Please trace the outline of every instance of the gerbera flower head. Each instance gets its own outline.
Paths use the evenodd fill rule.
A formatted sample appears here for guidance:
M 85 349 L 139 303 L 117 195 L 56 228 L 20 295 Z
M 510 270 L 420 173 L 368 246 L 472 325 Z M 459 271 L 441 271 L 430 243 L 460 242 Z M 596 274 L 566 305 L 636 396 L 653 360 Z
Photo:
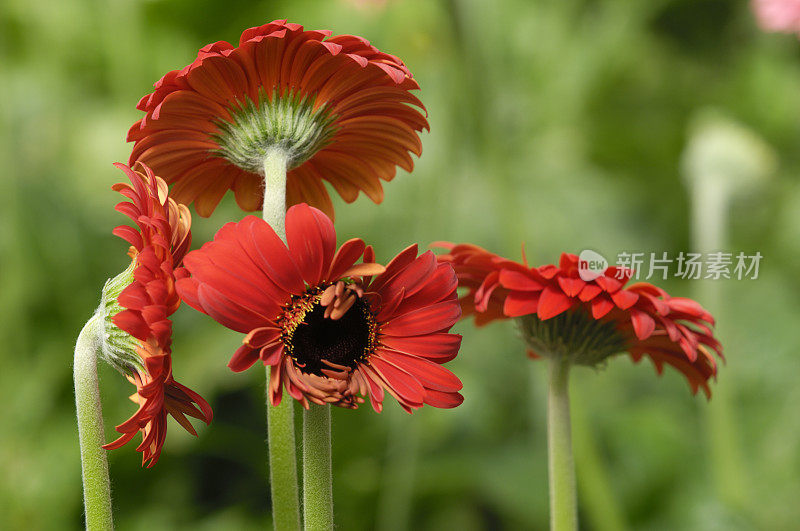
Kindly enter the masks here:
M 184 265 L 192 276 L 178 280 L 177 289 L 183 300 L 229 328 L 245 334 L 242 344 L 228 364 L 233 371 L 244 371 L 259 360 L 271 367 L 269 394 L 273 406 L 281 403 L 283 388 L 307 409 L 309 402 L 355 408 L 368 396 L 374 409 L 381 412 L 385 391 L 394 397 L 408 413 L 426 404 L 447 409 L 461 404 L 461 381 L 441 365 L 456 356 L 462 338 L 448 331 L 461 315 L 456 296 L 457 279 L 450 264 L 439 264 L 431 251 L 418 255 L 416 246 L 408 247 L 385 267 L 374 263 L 374 252 L 360 239 L 351 239 L 336 250 L 336 236 L 332 222 L 324 213 L 305 204 L 291 206 L 286 216 L 287 246 L 264 220 L 251 216 L 222 227 L 213 240 L 187 255 Z
M 595 278 L 588 280 L 580 278 L 577 255 L 563 253 L 559 264 L 531 268 L 525 263 L 517 263 L 468 244 L 455 245 L 444 243 L 449 252 L 438 257 L 441 262 L 453 265 L 461 285 L 469 289 L 462 302 L 466 314 L 474 313 L 478 325 L 497 319 L 515 318 L 533 357 L 557 357 L 579 365 L 595 366 L 615 354 L 626 352 L 637 362 L 644 357 L 651 359 L 660 375 L 666 363 L 684 373 L 694 393 L 701 387 L 710 398 L 709 378 L 716 377 L 717 367 L 714 355 L 722 356 L 722 348 L 712 332 L 713 317 L 695 301 L 680 297 L 672 297 L 660 288 L 645 282 L 627 285 L 633 272 L 628 269 L 612 266 Z
M 106 283 L 103 294 L 105 337 L 103 352 L 106 358 L 136 386 L 137 392 L 130 397 L 139 407 L 130 419 L 115 428 L 123 435 L 103 448 L 112 449 L 121 447 L 141 431 L 143 439 L 137 450 L 143 453 L 143 465 L 152 466 L 157 462 L 166 437 L 167 415 L 171 416 L 190 433 L 197 435 L 187 416 L 211 423 L 212 413 L 210 406 L 202 397 L 173 378 L 171 360 L 171 342 L 172 324 L 169 318 L 181 304 L 175 288 L 175 268 L 179 266 L 191 243 L 191 219 L 187 208 L 168 197 L 166 183 L 143 164 L 133 169 L 121 164 L 116 164 L 130 179 L 131 184 L 119 183 L 112 188 L 131 200 L 118 203 L 116 209 L 132 219 L 138 228 L 123 225 L 114 229 L 114 233 L 130 243 L 131 266 L 119 276 Z
M 322 181 L 327 179 L 347 203 L 355 200 L 361 190 L 376 203 L 383 200 L 382 180 L 389 181 L 394 177 L 397 165 L 410 172 L 414 165 L 409 153 L 421 155 L 421 144 L 418 133 L 429 128 L 422 103 L 410 91 L 420 88 L 400 58 L 379 51 L 363 38 L 349 35 L 332 36 L 329 30 L 307 31 L 302 26 L 281 20 L 243 31 L 238 46 L 222 41 L 202 47 L 194 61 L 183 69 L 169 72 L 155 84 L 155 91 L 141 99 L 137 108 L 146 113 L 129 131 L 128 140 L 135 142 L 130 161 L 142 160 L 174 187 L 171 194 L 178 202 L 193 203 L 201 216 L 209 216 L 228 189 L 233 189 L 238 205 L 247 212 L 261 208 L 264 190 L 264 160 L 272 150 L 280 149 L 287 159 L 287 205 L 307 202 L 333 216 L 332 202 Z

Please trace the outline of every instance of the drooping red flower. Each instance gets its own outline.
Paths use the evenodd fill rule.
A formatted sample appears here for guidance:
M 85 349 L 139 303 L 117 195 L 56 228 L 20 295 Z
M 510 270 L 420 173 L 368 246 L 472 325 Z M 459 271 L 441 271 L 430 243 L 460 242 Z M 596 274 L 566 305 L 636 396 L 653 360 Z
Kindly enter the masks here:
M 200 395 L 173 379 L 171 360 L 171 346 L 172 324 L 169 318 L 178 308 L 180 300 L 175 289 L 175 268 L 179 266 L 191 243 L 191 218 L 187 208 L 168 197 L 166 183 L 143 164 L 134 170 L 122 164 L 116 164 L 130 179 L 131 184 L 119 183 L 112 188 L 129 199 L 118 204 L 116 209 L 132 219 L 138 228 L 123 225 L 114 229 L 114 233 L 131 244 L 129 253 L 133 260 L 133 276 L 117 296 L 117 310 L 107 313 L 114 325 L 134 338 L 131 345 L 138 357 L 137 362 L 126 367 L 127 377 L 138 389 L 131 399 L 140 406 L 130 419 L 115 428 L 123 435 L 103 448 L 115 449 L 125 445 L 140 431 L 143 439 L 137 450 L 143 453 L 143 465 L 153 466 L 159 458 L 167 430 L 167 414 L 171 416 L 190 433 L 198 435 L 186 415 L 210 424 L 213 414 L 209 405 Z
M 349 35 L 331 36 L 330 30 L 304 31 L 302 26 L 281 20 L 243 31 L 238 46 L 222 41 L 202 47 L 194 61 L 183 69 L 169 72 L 155 84 L 155 91 L 141 99 L 137 108 L 147 113 L 129 131 L 128 140 L 135 142 L 130 161 L 142 160 L 174 187 L 171 194 L 178 202 L 193 203 L 201 216 L 209 216 L 228 189 L 234 190 L 236 201 L 245 212 L 261 208 L 264 188 L 263 163 L 267 149 L 282 148 L 288 157 L 287 205 L 306 202 L 333 217 L 333 206 L 322 180 L 328 181 L 346 202 L 353 202 L 362 190 L 373 202 L 383 201 L 381 180 L 390 181 L 394 177 L 397 165 L 410 172 L 414 166 L 409 152 L 420 155 L 422 146 L 417 133 L 429 128 L 422 103 L 410 91 L 420 88 L 400 58 L 379 51 L 363 38 Z
M 271 367 L 269 392 L 272 405 L 280 404 L 283 386 L 291 396 L 309 408 L 309 402 L 355 408 L 368 396 L 374 409 L 380 412 L 385 390 L 408 412 L 426 405 L 450 409 L 462 403 L 461 381 L 441 365 L 456 356 L 462 338 L 448 331 L 461 315 L 456 298 L 457 279 L 449 264 L 439 264 L 431 251 L 417 256 L 416 245 L 405 249 L 384 268 L 374 262 L 373 250 L 360 239 L 350 239 L 336 251 L 336 235 L 331 220 L 320 211 L 302 203 L 290 208 L 286 216 L 287 246 L 264 220 L 253 216 L 223 226 L 212 241 L 187 255 L 184 265 L 192 277 L 179 279 L 177 286 L 181 299 L 229 328 L 247 335 L 228 365 L 236 372 L 249 368 L 258 360 Z
M 594 279 L 584 280 L 579 273 L 577 255 L 563 253 L 558 266 L 548 265 L 535 268 L 506 259 L 473 245 L 438 243 L 449 250 L 439 260 L 453 265 L 461 285 L 469 290 L 461 302 L 466 314 L 475 313 L 477 326 L 495 319 L 516 318 L 534 356 L 562 356 L 577 364 L 595 365 L 613 354 L 627 352 L 636 363 L 646 356 L 652 361 L 660 375 L 666 362 L 684 373 L 694 393 L 701 387 L 710 398 L 709 378 L 716 377 L 717 368 L 714 353 L 722 357 L 722 348 L 712 332 L 713 317 L 696 302 L 688 298 L 672 297 L 660 288 L 644 282 L 626 285 L 633 273 L 628 269 L 611 266 Z

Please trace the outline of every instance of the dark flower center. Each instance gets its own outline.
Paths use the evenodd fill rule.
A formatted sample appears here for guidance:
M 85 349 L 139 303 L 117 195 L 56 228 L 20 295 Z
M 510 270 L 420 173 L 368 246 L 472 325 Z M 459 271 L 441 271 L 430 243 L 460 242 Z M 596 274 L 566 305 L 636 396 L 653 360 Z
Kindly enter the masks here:
M 244 170 L 262 174 L 264 160 L 269 150 L 279 148 L 287 154 L 289 169 L 299 166 L 330 142 L 335 132 L 334 118 L 324 106 L 314 109 L 314 97 L 304 97 L 290 93 L 280 93 L 276 91 L 271 95 L 262 92 L 256 103 L 247 97 L 229 109 L 231 120 L 221 120 L 217 122 L 218 132 L 211 136 L 220 147 L 213 152 Z
M 335 370 L 323 361 L 353 369 L 372 352 L 375 336 L 375 323 L 366 303 L 359 297 L 352 306 L 341 318 L 334 320 L 324 315 L 326 309 L 317 300 L 310 309 L 306 311 L 302 319 L 284 341 L 290 354 L 302 372 L 323 376 L 322 369 Z
M 524 339 L 530 348 L 539 356 L 562 359 L 578 365 L 595 366 L 607 358 L 626 350 L 627 342 L 613 321 L 605 321 L 594 319 L 584 308 L 567 311 L 553 318 L 542 320 L 533 314 L 517 318 L 517 323 Z

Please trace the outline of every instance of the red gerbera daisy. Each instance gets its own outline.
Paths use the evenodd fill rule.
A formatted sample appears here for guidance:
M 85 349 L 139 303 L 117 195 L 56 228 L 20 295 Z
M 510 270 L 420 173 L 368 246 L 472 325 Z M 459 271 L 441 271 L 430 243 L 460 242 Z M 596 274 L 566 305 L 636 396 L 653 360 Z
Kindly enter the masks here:
M 237 203 L 245 212 L 260 209 L 263 200 L 265 159 L 269 150 L 281 149 L 289 171 L 286 185 L 287 205 L 306 202 L 333 216 L 333 206 L 322 180 L 328 180 L 347 203 L 354 201 L 361 190 L 375 202 L 382 202 L 383 190 L 379 179 L 392 180 L 398 165 L 411 172 L 413 164 L 409 151 L 419 156 L 422 150 L 418 132 L 429 128 L 422 103 L 409 91 L 420 88 L 400 58 L 379 51 L 363 38 L 349 35 L 331 36 L 331 31 L 304 31 L 302 26 L 281 20 L 244 31 L 237 47 L 223 40 L 203 47 L 194 61 L 181 70 L 171 71 L 155 84 L 155 91 L 141 99 L 137 108 L 147 114 L 129 130 L 128 140 L 135 143 L 129 162 L 144 161 L 169 183 L 176 183 L 171 193 L 176 200 L 188 204 L 193 201 L 200 216 L 209 216 L 228 189 L 233 189 Z
M 453 265 L 461 285 L 469 289 L 462 301 L 466 316 L 474 312 L 477 326 L 500 318 L 516 318 L 534 356 L 558 357 L 580 365 L 595 365 L 614 354 L 627 351 L 636 363 L 645 356 L 650 357 L 660 375 L 666 362 L 686 375 L 694 393 L 701 387 L 710 398 L 709 378 L 716 377 L 717 367 L 713 352 L 722 357 L 721 348 L 712 331 L 713 317 L 693 300 L 669 295 L 662 289 L 644 282 L 626 286 L 633 271 L 612 266 L 595 279 L 587 281 L 579 276 L 578 257 L 572 254 L 562 254 L 559 266 L 550 265 L 534 268 L 500 257 L 473 245 L 438 243 L 450 251 L 438 260 Z
M 185 266 L 192 276 L 178 281 L 178 292 L 186 302 L 231 329 L 246 334 L 243 344 L 230 359 L 229 368 L 241 372 L 260 360 L 271 367 L 270 398 L 273 405 L 280 404 L 283 388 L 308 409 L 310 402 L 354 408 L 368 395 L 374 409 L 381 412 L 385 389 L 409 412 L 426 404 L 447 409 L 461 404 L 461 381 L 440 365 L 456 357 L 462 337 L 447 332 L 461 315 L 456 298 L 457 279 L 451 265 L 438 263 L 430 251 L 417 256 L 417 246 L 408 247 L 385 267 L 375 264 L 372 249 L 359 239 L 348 240 L 336 252 L 336 236 L 332 222 L 323 212 L 303 204 L 290 208 L 286 216 L 287 247 L 265 220 L 249 216 L 240 222 L 226 224 L 208 244 L 186 256 Z M 363 256 L 363 263 L 355 264 Z
M 133 260 L 131 268 L 106 286 L 104 297 L 106 308 L 106 344 L 103 351 L 110 351 L 117 367 L 122 368 L 138 391 L 130 398 L 140 406 L 130 419 L 115 428 L 123 435 L 103 448 L 112 449 L 121 447 L 141 431 L 143 439 L 137 450 L 143 453 L 143 463 L 150 467 L 157 463 L 166 435 L 168 413 L 193 435 L 197 435 L 186 415 L 211 423 L 212 413 L 210 406 L 202 397 L 173 378 L 171 364 L 171 323 L 169 316 L 178 308 L 180 301 L 175 289 L 174 268 L 180 264 L 191 243 L 191 219 L 188 209 L 167 196 L 167 184 L 143 164 L 135 171 L 125 165 L 116 164 L 127 175 L 132 184 L 118 183 L 113 188 L 132 201 L 119 203 L 115 208 L 134 220 L 139 230 L 123 225 L 114 229 L 114 233 L 132 244 L 129 253 Z M 122 352 L 123 356 L 113 356 L 113 351 Z M 125 357 L 124 351 L 135 353 Z

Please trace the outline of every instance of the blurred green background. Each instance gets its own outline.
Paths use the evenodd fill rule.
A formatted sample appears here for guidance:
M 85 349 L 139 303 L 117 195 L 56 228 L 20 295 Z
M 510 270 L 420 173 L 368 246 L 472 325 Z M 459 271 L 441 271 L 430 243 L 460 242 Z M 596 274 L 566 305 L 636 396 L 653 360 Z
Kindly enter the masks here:
M 297 0 L 275 2 L 188 0 L 3 0 L 0 9 L 0 399 L 0 527 L 7 529 L 69 529 L 82 527 L 81 483 L 71 375 L 72 350 L 78 331 L 97 305 L 102 282 L 127 266 L 126 245 L 110 233 L 124 219 L 112 209 L 119 198 L 109 187 L 124 178 L 110 163 L 127 160 L 126 130 L 140 115 L 134 104 L 164 72 L 186 65 L 204 43 L 237 39 L 242 29 L 278 18 L 362 36 L 406 61 L 420 83 L 432 130 L 423 136 L 424 153 L 412 175 L 400 171 L 380 206 L 362 197 L 352 206 L 336 200 L 338 238 L 363 237 L 386 260 L 411 242 L 470 241 L 517 259 L 522 241 L 532 263 L 553 263 L 561 252 L 592 248 L 612 257 L 622 251 L 678 253 L 692 249 L 691 203 L 682 175 L 681 157 L 705 108 L 747 130 L 745 146 L 723 146 L 721 157 L 759 149 L 762 183 L 733 198 L 726 251 L 764 254 L 758 281 L 717 281 L 712 286 L 671 279 L 660 283 L 674 294 L 697 297 L 716 314 L 727 357 L 712 402 L 690 394 L 683 378 L 670 368 L 658 379 L 648 361 L 636 366 L 622 356 L 600 371 L 574 370 L 573 410 L 583 529 L 792 529 L 800 519 L 800 427 L 798 261 L 800 257 L 800 45 L 794 36 L 761 34 L 746 3 L 717 0 L 565 0 L 558 2 L 519 0 L 390 0 L 385 3 Z M 465 336 L 460 356 L 448 366 L 464 381 L 465 404 L 454 410 L 426 408 L 409 417 L 387 398 L 386 412 L 334 410 L 335 515 L 340 529 L 546 529 L 545 364 L 528 361 L 511 322 L 477 330 L 463 322 L 455 328 Z M 160 463 L 144 471 L 132 444 L 109 454 L 116 519 L 119 529 L 257 529 L 269 522 L 263 370 L 232 374 L 225 365 L 241 338 L 185 306 L 175 317 L 174 368 L 177 378 L 210 399 L 215 420 L 197 439 L 171 428 Z M 100 371 L 107 435 L 133 412 L 128 382 L 106 366 Z M 230 195 L 211 219 L 194 218 L 195 247 L 208 240 L 223 222 L 241 217 Z

